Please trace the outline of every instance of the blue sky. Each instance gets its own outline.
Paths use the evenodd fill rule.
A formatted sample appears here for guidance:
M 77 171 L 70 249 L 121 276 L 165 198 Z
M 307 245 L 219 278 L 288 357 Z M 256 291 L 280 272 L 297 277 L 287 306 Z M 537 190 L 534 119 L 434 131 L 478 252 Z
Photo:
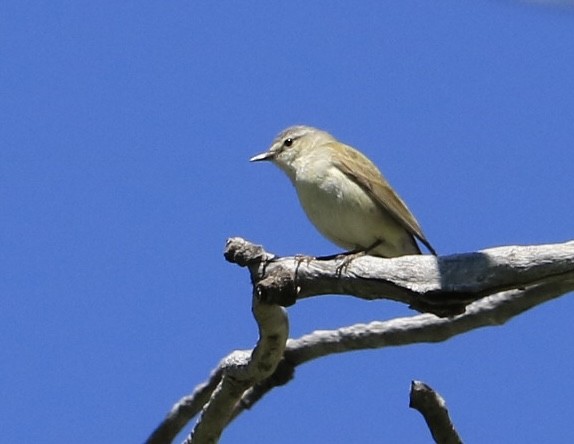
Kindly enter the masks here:
M 270 164 L 249 164 L 248 157 L 265 150 L 278 131 L 299 122 L 323 128 L 363 151 L 378 165 L 418 218 L 429 240 L 442 255 L 504 245 L 562 242 L 573 238 L 574 152 L 574 11 L 508 1 L 441 1 L 289 2 L 250 3 L 170 1 L 5 1 L 0 6 L 0 394 L 0 421 L 4 442 L 142 443 L 174 402 L 204 380 L 219 360 L 233 350 L 253 347 L 257 331 L 250 312 L 250 284 L 246 271 L 223 261 L 225 238 L 242 236 L 280 255 L 333 253 L 339 250 L 322 238 L 306 219 L 285 176 Z M 299 368 L 294 382 L 273 392 L 224 432 L 222 443 L 351 442 L 429 442 L 429 434 L 420 414 L 407 408 L 410 380 L 421 379 L 442 393 L 466 442 L 573 442 L 574 353 L 571 295 L 537 308 L 502 327 L 478 330 L 439 344 L 361 352 L 325 358 Z M 415 314 L 393 302 L 366 303 L 346 296 L 308 299 L 289 309 L 292 338 L 321 329 Z

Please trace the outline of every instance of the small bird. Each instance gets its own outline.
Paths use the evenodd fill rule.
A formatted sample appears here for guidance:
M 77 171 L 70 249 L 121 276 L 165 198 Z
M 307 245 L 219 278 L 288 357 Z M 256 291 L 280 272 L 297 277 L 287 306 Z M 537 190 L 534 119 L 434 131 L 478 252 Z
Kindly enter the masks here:
M 437 254 L 424 235 L 417 221 L 403 201 L 391 187 L 375 165 L 367 157 L 357 150 L 340 142 L 327 132 L 307 126 L 293 126 L 283 131 L 276 137 L 268 151 L 252 157 L 249 161 L 271 161 L 286 173 L 296 189 L 301 205 L 311 222 L 328 240 L 349 251 L 345 254 L 358 253 L 390 258 L 405 255 L 422 254 L 415 238 L 425 245 L 432 254 Z

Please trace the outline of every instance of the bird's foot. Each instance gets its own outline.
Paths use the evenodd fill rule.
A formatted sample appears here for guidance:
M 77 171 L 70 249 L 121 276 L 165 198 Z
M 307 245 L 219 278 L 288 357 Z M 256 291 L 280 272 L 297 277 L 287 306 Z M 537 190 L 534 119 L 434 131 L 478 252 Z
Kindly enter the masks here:
M 301 254 L 297 254 L 293 257 L 297 265 L 297 269 L 301 264 L 301 263 L 305 263 L 307 266 L 312 260 L 321 259 L 314 256 L 313 256 Z
M 354 250 L 337 255 L 336 259 L 342 259 L 340 264 L 337 265 L 336 270 L 336 275 L 339 276 L 344 272 L 346 272 L 348 267 L 352 261 L 367 254 L 367 251 L 363 250 L 358 251 Z
M 337 276 L 340 276 L 342 272 L 346 271 L 347 268 L 352 261 L 357 258 L 368 254 L 368 250 L 360 249 L 352 250 L 340 253 L 329 255 L 316 257 L 314 259 L 322 261 L 337 260 L 342 260 L 340 264 L 337 266 L 336 271 Z

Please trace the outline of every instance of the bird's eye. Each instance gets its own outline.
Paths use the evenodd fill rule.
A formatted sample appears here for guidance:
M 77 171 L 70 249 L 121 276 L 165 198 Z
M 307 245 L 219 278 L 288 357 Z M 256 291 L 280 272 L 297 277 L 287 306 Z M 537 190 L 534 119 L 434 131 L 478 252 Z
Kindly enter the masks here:
M 292 146 L 293 142 L 293 139 L 291 138 L 289 138 L 284 141 L 284 146 L 288 147 Z

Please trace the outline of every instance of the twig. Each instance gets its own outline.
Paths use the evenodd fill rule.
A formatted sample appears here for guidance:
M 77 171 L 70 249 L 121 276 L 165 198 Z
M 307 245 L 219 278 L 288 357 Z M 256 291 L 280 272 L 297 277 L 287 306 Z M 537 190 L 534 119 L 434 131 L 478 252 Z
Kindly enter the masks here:
M 412 381 L 411 384 L 409 407 L 418 410 L 423 416 L 436 443 L 439 444 L 463 444 L 449 416 L 448 410 L 444 399 L 428 385 L 420 381 Z

